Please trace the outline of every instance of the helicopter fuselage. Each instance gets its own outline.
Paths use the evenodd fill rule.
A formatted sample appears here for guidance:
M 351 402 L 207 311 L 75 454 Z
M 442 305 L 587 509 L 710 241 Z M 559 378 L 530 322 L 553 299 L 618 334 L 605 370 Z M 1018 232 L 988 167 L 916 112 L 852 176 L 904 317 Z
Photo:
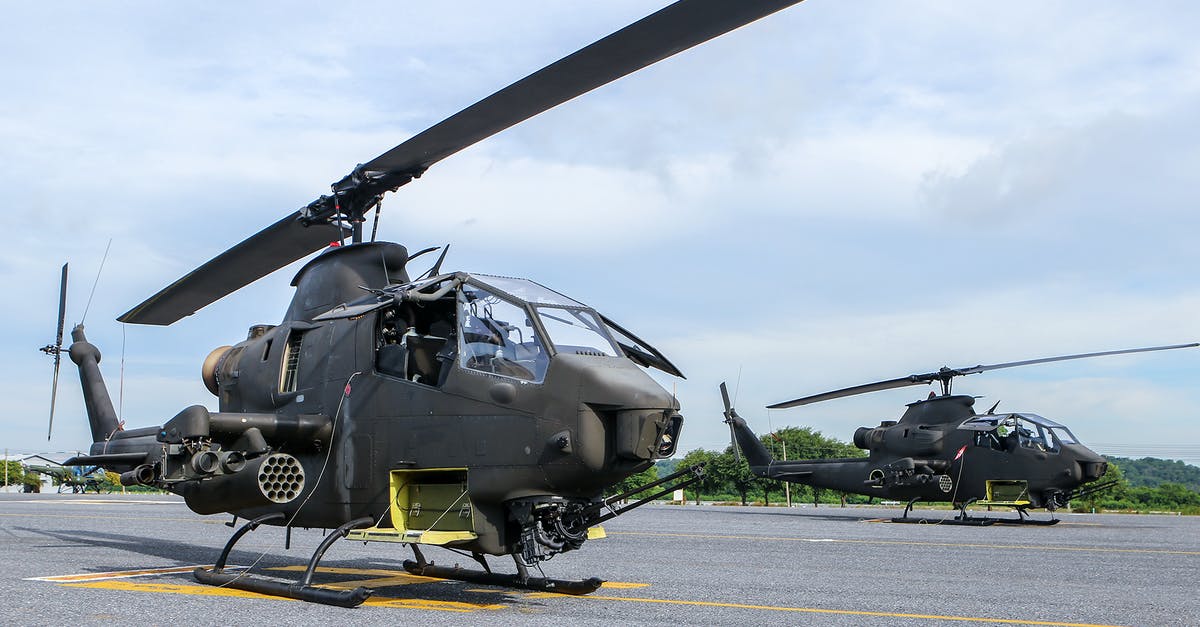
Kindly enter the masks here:
M 957 395 L 943 395 L 910 404 L 904 415 L 897 421 L 885 421 L 875 428 L 862 427 L 855 432 L 853 444 L 870 452 L 866 458 L 784 461 L 772 460 L 761 445 L 755 454 L 752 433 L 743 425 L 735 425 L 737 438 L 756 475 L 885 499 L 964 503 L 972 500 L 1019 503 L 1024 507 L 1053 509 L 1065 505 L 1070 493 L 1086 483 L 1099 479 L 1106 471 L 1106 460 L 1083 445 L 1061 425 L 1032 414 L 1013 413 L 976 415 L 972 409 L 974 397 Z
M 376 520 L 375 535 L 391 532 L 410 540 L 428 531 L 451 532 L 436 543 L 487 554 L 523 553 L 529 562 L 581 544 L 586 529 L 577 529 L 579 512 L 597 502 L 604 489 L 672 454 L 682 421 L 676 400 L 624 353 L 652 348 L 624 345 L 601 315 L 572 300 L 529 281 L 454 273 L 410 284 L 402 269 L 408 254 L 396 244 L 370 243 L 332 249 L 299 271 L 293 303 L 280 325 L 253 325 L 245 341 L 215 350 L 204 366 L 205 383 L 219 396 L 219 412 L 192 405 L 161 427 L 128 431 L 112 429 L 102 400 L 95 401 L 93 460 L 123 473 L 123 481 L 156 486 L 183 495 L 191 508 L 201 514 L 228 512 L 246 518 L 282 511 L 288 526 L 332 528 L 364 516 Z M 86 389 L 104 390 L 96 366 L 100 354 L 78 331 L 72 349 Z M 373 286 L 362 304 L 343 305 L 366 293 L 358 286 Z

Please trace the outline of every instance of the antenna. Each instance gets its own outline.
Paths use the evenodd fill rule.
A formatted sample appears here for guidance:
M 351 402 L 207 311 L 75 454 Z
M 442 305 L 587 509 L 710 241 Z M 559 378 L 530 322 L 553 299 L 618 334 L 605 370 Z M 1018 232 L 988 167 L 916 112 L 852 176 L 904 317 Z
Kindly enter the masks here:
M 86 321 L 86 317 L 96 290 L 97 285 L 111 247 L 112 238 L 110 238 L 107 245 L 89 296 L 83 315 L 80 320 L 81 325 Z
M 382 205 L 382 200 L 381 200 L 375 204 L 375 211 L 370 241 L 375 242 L 376 240 Z

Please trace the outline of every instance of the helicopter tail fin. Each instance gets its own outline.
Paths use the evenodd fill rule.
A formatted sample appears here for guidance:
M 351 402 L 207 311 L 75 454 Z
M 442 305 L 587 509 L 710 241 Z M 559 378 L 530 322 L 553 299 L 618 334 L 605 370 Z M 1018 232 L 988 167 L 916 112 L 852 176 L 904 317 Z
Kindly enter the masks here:
M 767 469 L 774 461 L 772 456 L 742 418 L 733 413 L 730 424 L 734 434 L 736 445 L 745 456 L 752 471 L 759 475 L 765 475 Z
M 745 456 L 752 471 L 756 474 L 765 476 L 768 468 L 774 460 L 763 444 L 731 405 L 725 383 L 720 384 L 725 409 L 725 422 L 729 425 L 731 434 L 731 442 L 736 456 L 739 451 Z
M 87 341 L 82 323 L 72 330 L 71 335 L 73 342 L 69 349 L 69 356 L 78 367 L 85 405 L 91 429 L 93 442 L 102 442 L 108 440 L 116 432 L 122 429 L 101 374 L 98 364 L 101 357 L 99 349 Z

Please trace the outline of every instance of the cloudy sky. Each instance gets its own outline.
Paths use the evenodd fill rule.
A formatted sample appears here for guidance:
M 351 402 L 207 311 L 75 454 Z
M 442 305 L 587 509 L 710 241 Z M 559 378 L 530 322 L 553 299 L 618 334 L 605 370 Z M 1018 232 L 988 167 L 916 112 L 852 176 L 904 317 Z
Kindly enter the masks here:
M 856 427 L 894 418 L 927 389 L 909 388 L 785 411 L 762 410 L 766 404 L 840 387 L 952 366 L 1200 340 L 1198 264 L 1200 140 L 1200 8 L 1184 3 L 808 1 L 586 95 L 453 156 L 386 200 L 380 236 L 416 249 L 451 242 L 450 268 L 529 277 L 591 304 L 665 351 L 689 378 L 662 382 L 678 392 L 687 421 L 681 451 L 727 445 L 716 384 L 728 379 L 742 413 L 757 430 L 804 424 L 846 440 Z M 546 1 L 407 3 L 26 3 L 8 7 L 0 45 L 0 176 L 10 217 L 0 274 L 10 304 L 0 316 L 6 402 L 0 444 L 11 451 L 72 451 L 89 445 L 75 370 L 64 366 L 53 440 L 45 441 L 51 362 L 35 350 L 53 337 L 59 266 L 71 262 L 68 325 L 84 319 L 114 396 L 130 426 L 157 425 L 191 403 L 216 405 L 199 380 L 199 365 L 211 348 L 242 339 L 249 324 L 280 321 L 294 269 L 280 271 L 170 327 L 122 326 L 114 318 L 212 256 L 312 200 L 352 168 L 490 93 L 666 4 L 660 0 Z M 989 372 L 956 381 L 956 390 L 1063 422 L 1101 452 L 1200 460 L 1200 349 Z M 109 240 L 112 246 L 91 302 L 87 302 Z

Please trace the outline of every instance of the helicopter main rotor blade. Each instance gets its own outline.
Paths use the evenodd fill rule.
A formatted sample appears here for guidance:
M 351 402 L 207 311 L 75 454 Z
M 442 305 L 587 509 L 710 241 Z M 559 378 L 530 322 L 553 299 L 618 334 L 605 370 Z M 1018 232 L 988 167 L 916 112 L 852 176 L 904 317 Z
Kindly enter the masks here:
M 297 211 L 228 250 L 161 290 L 156 294 L 119 317 L 117 321 L 136 324 L 169 325 L 227 295 L 341 238 L 342 230 L 332 225 L 316 224 L 305 227 L 299 220 L 301 214 Z
M 927 384 L 933 379 L 921 379 L 922 375 L 911 375 L 906 377 L 860 385 L 800 398 L 767 406 L 768 409 L 783 409 L 866 393 L 916 385 Z
M 626 75 L 799 2 L 795 0 L 681 0 L 586 47 L 516 82 L 450 117 L 365 164 L 366 171 L 421 171 L 444 158 L 514 125 Z
M 810 396 L 768 406 L 768 409 L 782 409 L 871 392 L 941 381 L 945 382 L 956 376 L 974 374 L 999 369 L 1086 358 L 1197 347 L 1200 343 L 1182 344 L 1107 351 L 1034 359 L 953 369 L 944 367 L 937 371 L 923 374 L 913 374 L 905 377 L 850 387 L 838 390 Z
M 997 364 L 987 365 L 979 365 L 967 368 L 954 369 L 953 373 L 963 375 L 979 373 L 999 369 L 1038 364 L 1087 358 L 1125 354 L 1148 352 L 1187 348 L 1200 346 L 1200 343 L 1181 344 L 1118 350 L 1106 351 L 1035 359 Z
M 361 166 L 335 185 L 335 196 L 342 185 L 353 195 L 354 186 L 365 180 L 365 197 L 393 190 L 419 176 L 434 163 L 514 125 L 637 70 L 792 5 L 802 0 L 680 0 L 498 91 L 424 131 Z M 306 219 L 307 229 L 299 220 L 312 216 L 296 212 L 230 249 L 185 276 L 118 318 L 121 322 L 168 325 L 278 269 L 317 250 L 341 235 L 339 228 Z M 305 208 L 325 210 L 337 201 L 323 197 Z

